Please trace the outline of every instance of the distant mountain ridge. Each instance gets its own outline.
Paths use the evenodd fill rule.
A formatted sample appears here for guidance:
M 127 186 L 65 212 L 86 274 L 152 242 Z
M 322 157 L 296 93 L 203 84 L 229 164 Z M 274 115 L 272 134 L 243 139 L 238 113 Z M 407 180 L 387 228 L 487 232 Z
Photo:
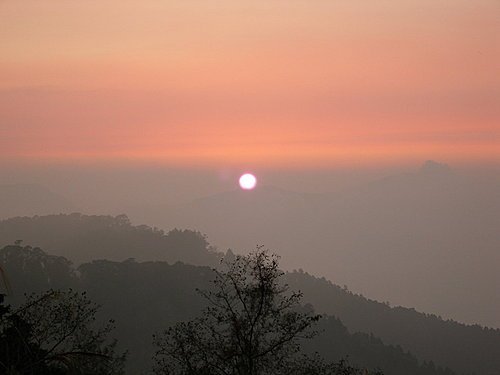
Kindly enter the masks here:
M 51 253 L 66 257 L 77 264 L 98 259 L 116 260 L 120 261 L 132 258 L 139 260 L 162 260 L 171 262 L 180 261 L 197 265 L 216 265 L 222 256 L 212 247 L 201 233 L 194 231 L 173 229 L 167 233 L 161 230 L 143 225 L 133 226 L 126 215 L 111 216 L 99 215 L 85 215 L 77 213 L 28 217 L 16 217 L 0 221 L 0 246 L 11 244 L 17 240 L 21 240 L 28 244 L 46 249 Z
M 453 173 L 451 168 L 449 165 L 442 163 L 437 162 L 432 160 L 429 160 L 424 163 L 420 169 L 420 173 L 426 174 L 439 175 L 444 176 L 449 175 Z

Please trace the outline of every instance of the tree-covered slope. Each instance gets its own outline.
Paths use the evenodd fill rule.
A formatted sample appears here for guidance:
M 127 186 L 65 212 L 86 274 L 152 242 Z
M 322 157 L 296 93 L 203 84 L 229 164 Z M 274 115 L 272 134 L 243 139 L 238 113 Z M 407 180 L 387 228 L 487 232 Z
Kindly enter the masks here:
M 292 288 L 301 290 L 304 294 L 304 301 L 313 304 L 318 312 L 336 316 L 346 325 L 351 332 L 361 332 L 375 335 L 387 343 L 401 346 L 423 360 L 432 361 L 459 371 L 488 375 L 495 375 L 500 374 L 500 330 L 487 328 L 476 325 L 466 325 L 450 320 L 445 320 L 438 316 L 419 312 L 411 308 L 391 307 L 387 304 L 371 300 L 342 288 L 323 278 L 318 278 L 301 271 L 288 273 L 285 280 Z
M 125 215 L 114 216 L 92 216 L 75 213 L 67 215 L 54 215 L 27 217 L 17 217 L 0 221 L 0 246 L 5 246 L 13 243 L 17 240 L 21 240 L 30 245 L 40 247 L 50 253 L 66 257 L 77 264 L 97 259 L 107 259 L 120 261 L 132 258 L 139 260 L 162 260 L 170 262 L 181 261 L 192 264 L 201 265 L 216 265 L 222 255 L 215 252 L 202 234 L 192 231 L 175 229 L 167 233 L 159 229 L 146 226 L 133 226 Z
M 130 372 L 135 374 L 148 369 L 151 365 L 152 347 L 152 334 L 176 322 L 187 320 L 197 315 L 204 306 L 204 300 L 196 293 L 195 288 L 209 288 L 213 275 L 210 268 L 179 263 L 172 265 L 165 262 L 147 262 L 139 263 L 131 260 L 119 262 L 101 260 L 81 265 L 76 273 L 68 266 L 68 262 L 65 258 L 46 255 L 42 250 L 16 246 L 8 246 L 0 250 L 0 261 L 10 278 L 15 300 L 24 292 L 68 285 L 86 290 L 91 298 L 102 305 L 101 318 L 106 319 L 112 318 L 116 320 L 116 335 L 122 348 L 127 348 L 130 352 L 128 367 Z M 353 364 L 372 368 L 379 367 L 388 375 L 450 375 L 454 373 L 426 365 L 424 367 L 415 357 L 398 347 L 385 345 L 381 340 L 366 334 L 350 334 L 340 320 L 332 317 L 324 317 L 318 328 L 321 333 L 308 346 L 309 350 L 319 352 L 329 359 L 336 360 L 348 354 Z

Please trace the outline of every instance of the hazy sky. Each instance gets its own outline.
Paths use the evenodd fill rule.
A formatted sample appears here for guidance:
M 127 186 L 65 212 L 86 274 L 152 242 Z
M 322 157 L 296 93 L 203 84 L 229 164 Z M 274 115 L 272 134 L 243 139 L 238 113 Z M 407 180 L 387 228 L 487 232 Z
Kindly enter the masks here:
M 218 1 L 88 0 L 0 0 L 0 161 L 58 162 L 62 161 L 94 162 L 127 161 L 153 162 L 177 167 L 230 165 L 245 168 L 297 168 L 414 163 L 431 157 L 449 163 L 494 163 L 500 160 L 500 3 L 496 0 L 382 0 L 378 1 L 342 0 L 222 0 Z

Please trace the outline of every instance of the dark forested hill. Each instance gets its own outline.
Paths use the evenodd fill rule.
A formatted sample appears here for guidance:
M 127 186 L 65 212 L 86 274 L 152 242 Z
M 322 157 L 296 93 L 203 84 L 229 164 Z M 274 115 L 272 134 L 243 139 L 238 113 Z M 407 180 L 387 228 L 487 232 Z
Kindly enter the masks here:
M 64 256 L 77 264 L 97 259 L 105 259 L 122 261 L 132 257 L 138 260 L 162 260 L 170 262 L 182 261 L 188 263 L 198 265 L 216 265 L 222 256 L 214 251 L 203 235 L 197 232 L 180 230 L 175 229 L 167 233 L 161 230 L 143 225 L 139 226 L 133 226 L 125 215 L 114 216 L 91 216 L 74 213 L 67 215 L 55 215 L 28 217 L 17 217 L 0 221 L 0 246 L 11 244 L 17 240 L 21 240 L 30 245 L 40 247 L 52 254 Z
M 362 332 L 372 334 L 386 342 L 395 345 L 399 345 L 415 354 L 419 358 L 429 361 L 434 361 L 458 371 L 489 375 L 495 375 L 500 374 L 500 330 L 487 328 L 476 325 L 466 325 L 450 320 L 445 320 L 435 315 L 421 313 L 413 309 L 398 307 L 391 307 L 387 304 L 371 300 L 342 288 L 323 278 L 318 278 L 301 271 L 288 273 L 285 277 L 287 282 L 292 288 L 301 290 L 304 294 L 304 302 L 311 303 L 318 312 L 336 316 L 346 325 L 351 332 Z
M 149 368 L 152 354 L 152 334 L 178 321 L 188 320 L 197 315 L 204 305 L 204 300 L 195 292 L 195 288 L 208 288 L 213 274 L 210 268 L 177 263 L 173 265 L 163 262 L 149 262 L 139 263 L 129 260 L 123 262 L 97 261 L 81 265 L 76 274 L 71 268 L 65 258 L 47 255 L 40 249 L 16 246 L 8 246 L 0 250 L 0 261 L 10 278 L 14 295 L 10 297 L 10 301 L 15 303 L 23 292 L 48 289 L 52 287 L 63 288 L 65 283 L 70 287 L 85 289 L 91 298 L 102 305 L 101 319 L 115 318 L 117 327 L 116 335 L 121 347 L 131 351 L 128 363 L 130 373 L 137 374 Z M 385 345 L 382 341 L 372 335 L 357 333 L 351 335 L 339 319 L 332 317 L 325 317 L 318 328 L 321 334 L 307 344 L 306 349 L 319 352 L 328 359 L 337 360 L 348 355 L 352 363 L 365 367 L 380 367 L 386 375 L 454 375 L 451 371 L 441 369 L 429 364 L 421 364 L 416 358 L 399 347 Z

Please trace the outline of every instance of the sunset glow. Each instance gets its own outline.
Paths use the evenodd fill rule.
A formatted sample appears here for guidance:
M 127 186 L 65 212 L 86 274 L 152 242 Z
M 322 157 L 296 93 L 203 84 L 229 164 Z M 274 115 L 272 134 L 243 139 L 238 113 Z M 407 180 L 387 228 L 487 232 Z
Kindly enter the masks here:
M 0 161 L 134 161 L 154 162 L 174 166 L 277 166 L 282 168 L 411 163 L 433 158 L 452 163 L 497 163 L 500 159 L 500 27 L 497 21 L 498 3 L 492 0 L 466 1 L 385 1 L 381 3 L 312 1 L 306 2 L 224 0 L 215 2 L 111 0 L 80 2 L 26 0 L 1 3 L 2 30 L 0 34 Z

